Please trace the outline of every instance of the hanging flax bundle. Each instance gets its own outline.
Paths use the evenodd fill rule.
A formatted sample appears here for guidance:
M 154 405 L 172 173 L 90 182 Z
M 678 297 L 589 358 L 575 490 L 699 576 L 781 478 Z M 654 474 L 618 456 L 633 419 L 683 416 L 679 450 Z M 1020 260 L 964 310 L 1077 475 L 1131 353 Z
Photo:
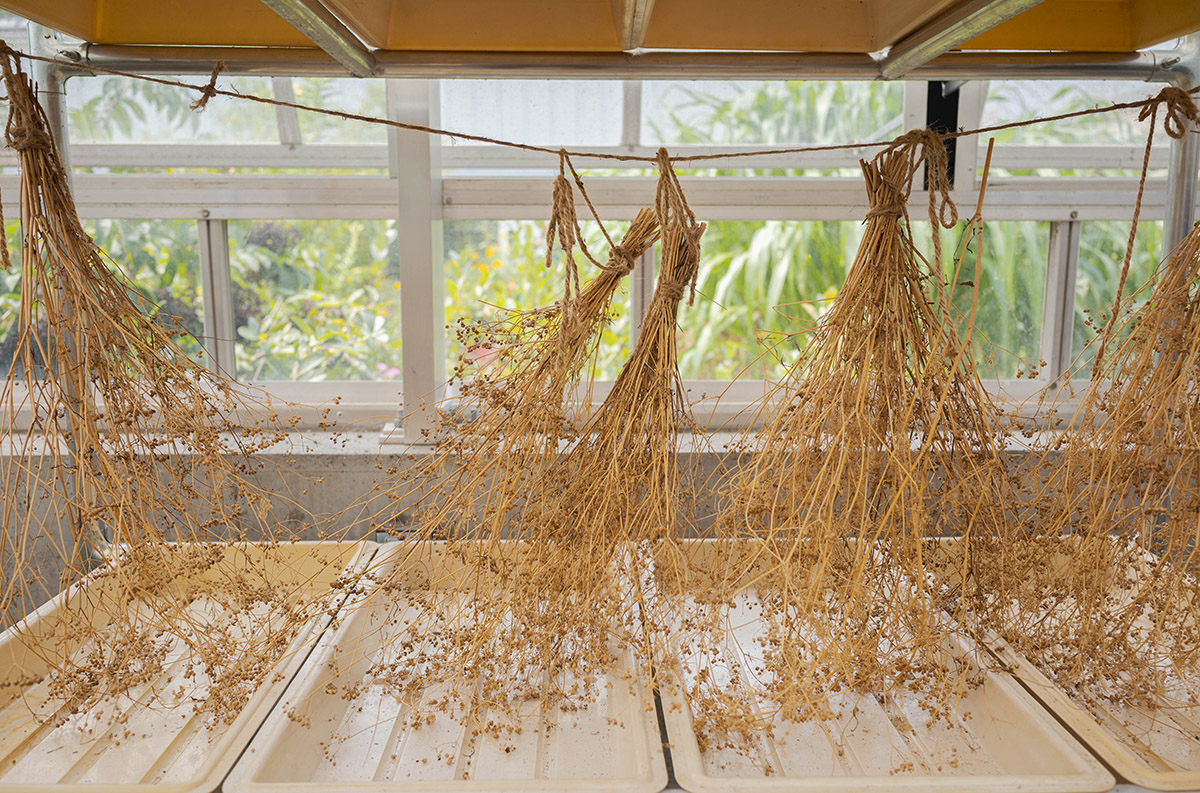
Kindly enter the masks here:
M 1200 226 L 1196 226 L 1162 266 L 1146 303 L 1122 323 L 1109 327 L 1111 351 L 1084 394 L 1070 426 L 1048 446 L 1039 464 L 1045 479 L 1028 511 L 1027 531 L 1013 538 L 1004 554 L 975 559 L 975 608 L 987 629 L 995 631 L 1087 707 L 1102 710 L 1111 701 L 1151 710 L 1200 702 L 1200 387 Z
M 935 245 L 935 262 L 927 264 L 914 245 L 907 209 L 912 183 L 929 163 L 930 219 L 936 242 L 939 225 L 952 226 L 958 217 L 948 194 L 944 148 L 938 136 L 919 130 L 898 139 L 870 163 L 862 163 L 869 203 L 864 234 L 842 290 L 801 354 L 767 402 L 763 429 L 738 447 L 745 461 L 723 489 L 715 545 L 700 546 L 691 559 L 660 560 L 660 579 L 674 593 L 683 659 L 702 673 L 683 680 L 698 728 L 708 739 L 737 745 L 763 727 L 761 719 L 801 720 L 832 715 L 839 697 L 907 690 L 919 692 L 935 720 L 961 684 L 958 663 L 944 651 L 950 629 L 930 600 L 937 537 L 995 536 L 1003 533 L 1006 481 L 997 418 L 976 375 L 972 353 L 951 316 L 940 272 L 940 246 Z M 760 692 L 739 691 L 735 669 L 726 680 L 702 671 L 710 664 L 729 667 L 725 634 L 748 615 L 766 625 L 755 646 L 740 647 Z M 775 707 L 752 703 L 762 696 Z
M 1131 313 L 1124 290 L 1131 262 L 1152 145 L 1160 110 L 1167 135 L 1180 139 L 1200 118 L 1191 96 L 1179 88 L 1167 87 L 1142 108 L 1139 119 L 1150 121 L 1130 232 L 1110 313 L 1096 340 L 1090 382 L 1063 433 L 1045 434 L 1018 528 L 1004 544 L 979 548 L 965 564 L 966 594 L 984 629 L 1002 637 L 1084 705 L 1102 713 L 1106 702 L 1152 709 L 1199 701 L 1200 593 L 1196 552 L 1200 535 L 1200 475 L 1195 421 L 1198 412 L 1197 375 L 1200 329 L 1197 324 L 1200 229 L 1194 228 L 1158 270 L 1152 291 L 1139 309 Z
M 375 676 L 419 702 L 421 691 L 451 692 L 436 700 L 418 704 L 417 711 L 458 709 L 510 727 L 520 722 L 520 703 L 534 697 L 568 706 L 601 695 L 598 685 L 640 641 L 631 568 L 634 541 L 661 535 L 674 519 L 674 434 L 687 415 L 677 372 L 673 337 L 676 311 L 698 269 L 699 227 L 674 181 L 652 211 L 641 211 L 598 275 L 556 308 L 533 316 L 542 324 L 514 324 L 516 335 L 525 330 L 532 340 L 505 346 L 509 366 L 472 389 L 487 404 L 480 418 L 451 434 L 440 452 L 457 470 L 432 486 L 440 500 L 410 539 L 408 554 L 425 553 L 432 539 L 447 538 L 442 551 L 456 560 L 455 584 L 432 592 L 406 586 L 402 575 L 385 584 L 403 595 L 412 627 L 405 635 L 423 637 L 423 641 L 390 648 Z M 591 381 L 589 361 L 617 285 L 656 237 L 664 227 L 662 273 L 638 341 L 613 390 L 595 414 L 571 421 L 563 403 L 579 377 Z M 662 180 L 674 177 L 667 164 Z
M 221 719 L 233 719 L 307 617 L 329 606 L 310 602 L 268 576 L 253 560 L 222 576 L 205 576 L 222 554 L 212 548 L 177 548 L 167 542 L 273 538 L 278 529 L 268 494 L 253 482 L 251 453 L 277 440 L 276 434 L 255 429 L 244 420 L 245 399 L 228 383 L 188 358 L 175 341 L 183 332 L 178 325 L 150 319 L 132 284 L 116 271 L 82 228 L 68 185 L 68 176 L 30 82 L 9 52 L 1 60 L 10 109 L 6 138 L 19 157 L 21 177 L 21 243 L 19 266 L 3 251 L 5 268 L 20 267 L 22 292 L 14 358 L 0 397 L 4 423 L 0 524 L 0 610 L 7 625 L 27 626 L 20 616 L 65 585 L 95 572 L 86 598 L 70 601 L 54 633 L 28 636 L 30 650 L 48 660 L 54 672 L 51 689 L 69 711 L 156 679 L 183 648 L 192 653 L 192 680 L 212 690 L 195 706 Z M 60 581 L 37 579 L 38 569 L 61 571 Z M 223 431 L 238 429 L 237 445 L 221 438 Z M 85 662 L 70 656 L 80 647 L 90 647 Z

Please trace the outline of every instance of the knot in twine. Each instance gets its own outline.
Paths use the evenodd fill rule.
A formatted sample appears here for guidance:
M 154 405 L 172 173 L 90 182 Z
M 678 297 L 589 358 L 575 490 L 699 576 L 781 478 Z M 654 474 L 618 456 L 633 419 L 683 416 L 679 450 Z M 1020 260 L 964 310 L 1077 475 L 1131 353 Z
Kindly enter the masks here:
M 875 160 L 879 160 L 891 153 L 898 153 L 907 160 L 907 173 L 900 174 L 905 185 L 900 194 L 906 204 L 911 194 L 912 182 L 920 171 L 922 165 L 928 165 L 929 218 L 931 222 L 951 229 L 958 221 L 957 207 L 951 198 L 948 154 L 942 136 L 928 129 L 914 129 L 896 138 Z
M 874 188 L 868 190 L 871 205 L 865 216 L 866 219 L 881 217 L 888 217 L 896 219 L 906 216 L 908 199 L 911 183 L 897 184 L 884 177 L 878 170 L 873 170 L 878 176 L 878 181 L 869 181 L 869 187 Z M 865 163 L 859 163 L 865 168 L 870 167 Z
M 1160 106 L 1165 107 L 1164 128 L 1168 135 L 1175 139 L 1181 139 L 1189 130 L 1189 121 L 1192 125 L 1200 123 L 1200 111 L 1190 93 L 1176 86 L 1167 86 L 1144 105 L 1138 116 L 1139 121 L 1154 119 Z
M 31 117 L 28 113 L 17 110 L 14 102 L 14 111 L 5 129 L 5 136 L 8 147 L 19 153 L 31 151 L 43 151 L 50 152 L 54 151 L 54 143 L 51 135 L 38 121 L 35 117 Z
M 694 298 L 695 283 L 694 279 L 674 279 L 660 281 L 656 288 L 656 292 L 661 294 L 670 301 L 676 302 L 681 301 L 684 296 L 690 289 L 692 295 L 689 299 L 688 305 L 691 305 Z
M 602 265 L 602 269 L 624 276 L 630 274 L 635 269 L 636 263 L 636 258 L 634 252 L 625 246 L 620 244 L 610 247 L 608 261 L 605 265 Z
M 872 160 L 871 167 L 864 166 L 871 206 L 866 217 L 907 217 L 906 209 L 914 181 L 924 165 L 928 165 L 928 215 L 931 226 L 933 246 L 933 264 L 935 271 L 940 268 L 942 253 L 941 236 L 937 229 L 938 224 L 949 229 L 958 222 L 957 208 L 950 195 L 948 156 L 942 137 L 929 129 L 916 129 L 899 136 Z
M 208 82 L 201 91 L 201 95 L 197 100 L 190 104 L 190 109 L 198 111 L 203 111 L 206 107 L 209 100 L 217 95 L 217 80 L 219 75 L 225 71 L 225 65 L 223 61 L 218 61 L 215 65 Z

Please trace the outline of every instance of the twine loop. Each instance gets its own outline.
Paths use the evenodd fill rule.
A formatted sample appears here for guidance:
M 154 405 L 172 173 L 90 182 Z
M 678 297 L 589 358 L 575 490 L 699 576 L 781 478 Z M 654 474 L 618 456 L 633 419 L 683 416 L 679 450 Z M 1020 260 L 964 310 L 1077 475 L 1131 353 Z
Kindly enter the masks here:
M 1138 116 L 1139 121 L 1150 119 L 1152 124 L 1160 106 L 1164 108 L 1164 128 L 1168 135 L 1174 139 L 1181 139 L 1189 130 L 1190 126 L 1200 123 L 1200 111 L 1190 93 L 1176 86 L 1167 86 L 1143 106 Z
M 689 206 L 673 167 L 670 155 L 665 147 L 660 147 L 655 155 L 659 173 L 659 179 L 656 187 L 655 208 L 660 228 L 665 230 L 673 226 L 678 226 L 685 229 L 696 224 L 696 218 Z
M 209 80 L 207 84 L 200 89 L 201 93 L 200 97 L 191 104 L 190 109 L 198 111 L 202 111 L 206 108 L 208 101 L 217 95 L 217 80 L 219 75 L 225 71 L 225 65 L 223 61 L 217 61 L 214 67 Z
M 5 43 L 0 42 L 0 64 L 8 90 L 8 101 L 11 107 L 5 130 L 6 144 L 17 153 L 35 151 L 56 152 L 53 139 L 44 120 L 44 112 L 37 102 L 32 87 L 22 91 L 18 86 L 27 82 L 16 52 Z
M 545 268 L 552 268 L 555 242 L 564 253 L 566 273 L 564 288 L 566 304 L 570 304 L 572 295 L 579 294 L 579 280 L 578 269 L 573 252 L 580 237 L 573 190 L 570 182 L 565 175 L 567 164 L 567 154 L 564 148 L 560 153 L 560 168 L 553 185 L 551 216 L 547 226 Z

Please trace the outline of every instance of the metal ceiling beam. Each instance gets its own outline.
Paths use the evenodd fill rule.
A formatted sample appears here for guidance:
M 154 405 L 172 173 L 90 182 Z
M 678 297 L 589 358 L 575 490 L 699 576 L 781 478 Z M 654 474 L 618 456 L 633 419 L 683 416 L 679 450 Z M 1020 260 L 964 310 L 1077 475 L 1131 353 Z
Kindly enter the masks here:
M 899 79 L 914 69 L 955 48 L 974 37 L 1039 4 L 1043 0 L 964 0 L 931 20 L 892 46 L 879 64 L 880 74 L 884 79 Z
M 643 46 L 654 4 L 654 0 L 611 0 L 612 10 L 620 48 L 625 51 L 638 49 Z
M 357 36 L 326 8 L 320 0 L 262 0 L 265 4 L 355 76 L 364 77 L 372 75 L 376 65 L 374 56 L 361 42 Z
M 866 55 L 814 53 L 730 52 L 556 53 L 519 52 L 405 52 L 377 50 L 375 77 L 442 78 L 688 79 L 703 80 L 748 79 L 803 79 L 874 80 L 879 78 L 878 62 Z M 1011 52 L 949 52 L 905 75 L 908 79 L 933 80 L 1007 79 L 1114 79 L 1177 83 L 1184 76 L 1179 58 L 1171 51 L 1127 53 Z M 197 47 L 88 44 L 59 54 L 61 58 L 82 68 L 91 65 L 135 73 L 173 75 L 209 75 L 216 60 L 224 61 L 227 73 L 290 76 L 337 76 L 345 69 L 321 50 L 296 48 Z

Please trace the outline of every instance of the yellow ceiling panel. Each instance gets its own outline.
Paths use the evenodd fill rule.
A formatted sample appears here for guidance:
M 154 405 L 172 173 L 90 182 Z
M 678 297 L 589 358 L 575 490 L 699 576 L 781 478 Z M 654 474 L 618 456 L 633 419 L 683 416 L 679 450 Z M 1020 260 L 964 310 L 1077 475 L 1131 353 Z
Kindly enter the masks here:
M 965 43 L 963 49 L 1057 50 L 1123 52 L 1146 48 L 1200 29 L 1200 0 L 1046 0 L 1022 14 Z
M 873 2 L 836 0 L 743 0 L 737 3 L 726 0 L 655 0 L 645 42 L 647 48 L 692 49 L 797 50 L 831 52 L 863 52 L 872 50 L 871 17 Z
M 258 0 L 51 0 L 0 0 L 0 7 L 65 33 L 93 42 L 109 44 L 155 44 L 253 46 L 314 46 L 307 38 Z
M 398 50 L 598 51 L 619 51 L 610 0 L 390 0 L 327 0 L 327 5 L 373 48 Z
M 961 0 L 655 0 L 644 47 L 665 49 L 763 50 L 864 53 L 882 51 Z M 619 50 L 612 0 L 324 0 L 372 48 L 395 50 L 434 50 L 595 52 Z M 258 0 L 0 0 L 0 7 L 88 41 L 115 44 L 312 46 L 311 42 Z M 1200 29 L 1200 0 L 1045 0 L 1037 6 L 966 43 L 963 49 L 1125 51 L 1147 47 Z

